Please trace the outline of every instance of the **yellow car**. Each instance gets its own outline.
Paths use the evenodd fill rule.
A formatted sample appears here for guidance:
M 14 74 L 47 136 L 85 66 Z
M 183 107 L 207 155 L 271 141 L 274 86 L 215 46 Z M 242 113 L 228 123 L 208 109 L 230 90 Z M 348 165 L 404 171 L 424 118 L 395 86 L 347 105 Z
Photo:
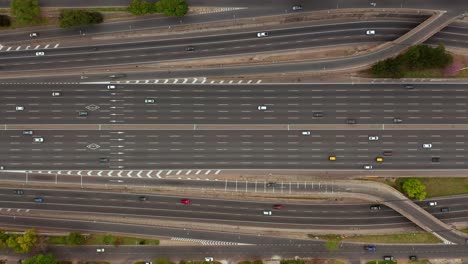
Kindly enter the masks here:
M 376 160 L 378 162 L 383 162 L 383 158 L 381 157 L 377 157 Z
M 335 161 L 336 160 L 336 156 L 329 156 L 329 161 Z

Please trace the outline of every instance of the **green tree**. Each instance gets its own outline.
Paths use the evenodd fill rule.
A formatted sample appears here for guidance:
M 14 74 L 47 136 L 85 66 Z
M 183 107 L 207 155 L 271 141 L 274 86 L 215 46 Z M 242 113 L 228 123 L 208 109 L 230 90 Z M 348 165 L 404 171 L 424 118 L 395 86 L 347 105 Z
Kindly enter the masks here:
M 84 10 L 76 9 L 64 9 L 60 11 L 59 19 L 59 23 L 60 27 L 65 28 L 80 26 L 85 26 L 89 25 L 102 23 L 104 19 L 101 13 L 97 12 L 92 12 Z
M 132 0 L 132 1 L 129 5 L 128 10 L 129 12 L 135 15 L 141 15 L 155 13 L 156 11 L 156 4 L 154 3 L 148 2 L 145 0 Z
M 19 252 L 25 253 L 29 252 L 31 249 L 36 243 L 38 239 L 35 229 L 30 229 L 25 231 L 24 235 L 20 236 L 17 237 L 16 240 L 19 245 L 21 249 L 21 251 Z
M 188 11 L 188 5 L 185 0 L 159 0 L 156 4 L 156 9 L 158 13 L 162 13 L 166 15 L 167 16 L 172 16 L 181 17 L 185 15 Z
M 85 243 L 86 239 L 83 235 L 77 232 L 71 232 L 66 238 L 66 243 L 69 245 L 75 246 L 76 245 L 82 245 Z
M 422 184 L 420 180 L 415 178 L 409 178 L 404 181 L 402 185 L 402 188 L 409 198 L 414 199 L 423 200 L 426 196 L 427 195 L 426 191 L 426 187 Z
M 41 21 L 41 13 L 38 0 L 12 0 L 10 4 L 11 12 L 12 15 L 15 16 L 16 20 L 19 24 L 30 24 L 37 23 Z
M 50 254 L 42 255 L 44 254 L 39 254 L 30 258 L 25 259 L 22 263 L 25 264 L 58 264 L 54 255 Z
M 17 235 L 10 235 L 6 241 L 6 244 L 8 248 L 12 249 L 16 252 L 20 253 L 24 253 L 21 251 L 21 247 L 17 241 Z

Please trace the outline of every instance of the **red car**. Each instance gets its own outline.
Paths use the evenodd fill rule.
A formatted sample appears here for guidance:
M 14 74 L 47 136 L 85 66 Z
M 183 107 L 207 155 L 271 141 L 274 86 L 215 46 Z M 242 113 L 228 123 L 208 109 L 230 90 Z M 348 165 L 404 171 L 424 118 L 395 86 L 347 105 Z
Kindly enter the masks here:
M 186 205 L 190 205 L 191 204 L 191 200 L 189 199 L 181 199 L 181 203 Z
M 284 206 L 281 204 L 274 204 L 273 207 L 273 209 L 280 209 Z

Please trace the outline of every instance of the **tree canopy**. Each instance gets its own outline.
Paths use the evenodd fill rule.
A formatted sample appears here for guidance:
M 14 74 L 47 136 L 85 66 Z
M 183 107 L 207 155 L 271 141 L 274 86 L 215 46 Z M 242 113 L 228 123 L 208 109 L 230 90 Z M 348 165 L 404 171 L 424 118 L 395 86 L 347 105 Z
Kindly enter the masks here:
M 417 45 L 409 48 L 405 53 L 401 54 L 394 58 L 388 58 L 373 65 L 371 69 L 372 74 L 377 77 L 394 78 L 401 78 L 405 76 L 406 71 L 433 69 L 443 68 L 452 63 L 453 59 L 451 55 L 447 53 L 444 46 L 440 45 L 434 48 L 424 45 Z
M 29 258 L 28 258 L 22 261 L 23 264 L 55 264 L 57 263 L 56 259 L 54 255 L 50 254 L 42 255 L 44 254 L 39 254 Z
M 38 0 L 12 0 L 10 4 L 11 12 L 12 15 L 15 16 L 16 21 L 20 24 L 31 24 L 40 22 L 41 18 L 41 13 Z
M 422 184 L 420 180 L 415 178 L 409 178 L 404 181 L 402 185 L 402 188 L 409 198 L 415 199 L 422 200 L 426 197 L 427 193 L 426 192 L 426 187 Z
M 60 11 L 59 19 L 59 23 L 60 27 L 65 28 L 80 26 L 85 26 L 89 25 L 102 23 L 104 19 L 102 14 L 98 12 L 92 12 L 84 10 L 78 9 L 64 9 Z
M 188 5 L 185 0 L 160 0 L 156 2 L 149 2 L 145 0 L 134 0 L 129 4 L 128 11 L 135 15 L 140 15 L 158 13 L 162 13 L 168 16 L 172 16 L 181 17 L 185 15 L 188 11 Z

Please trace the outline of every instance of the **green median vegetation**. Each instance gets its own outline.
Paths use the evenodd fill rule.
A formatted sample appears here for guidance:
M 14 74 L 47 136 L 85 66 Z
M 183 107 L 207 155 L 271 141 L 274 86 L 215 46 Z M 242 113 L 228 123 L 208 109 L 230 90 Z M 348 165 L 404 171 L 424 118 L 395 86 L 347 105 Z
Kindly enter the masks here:
M 425 186 L 426 198 L 446 196 L 464 194 L 468 194 L 468 178 L 456 177 L 449 177 L 445 178 L 416 178 Z M 385 180 L 384 183 L 388 184 L 401 192 L 405 192 L 402 187 L 406 179 L 404 178 L 399 178 L 395 180 Z
M 153 239 L 149 239 L 133 237 L 121 236 L 117 236 L 106 234 L 92 234 L 88 236 L 84 236 L 78 233 L 71 232 L 68 236 L 53 236 L 49 237 L 48 241 L 50 244 L 73 245 L 112 245 L 116 246 L 123 245 L 159 245 L 159 240 Z
M 351 242 L 376 243 L 403 243 L 407 244 L 422 243 L 440 243 L 439 239 L 431 234 L 423 232 L 415 232 L 413 233 L 390 234 L 386 235 L 356 235 L 350 236 L 328 235 L 317 235 L 309 234 L 308 237 L 314 239 L 316 238 L 328 241 L 340 238 L 338 241 Z
M 64 9 L 60 11 L 59 20 L 59 26 L 62 28 L 68 28 L 80 26 L 85 26 L 102 23 L 104 19 L 102 14 L 99 12 L 90 11 L 79 9 Z
M 37 25 L 42 22 L 41 15 L 41 11 L 39 5 L 39 0 L 12 0 L 10 4 L 10 9 L 11 15 L 15 17 L 15 22 L 20 25 L 24 25 L 28 26 Z
M 135 15 L 143 15 L 157 13 L 161 13 L 167 16 L 181 17 L 187 14 L 188 10 L 188 5 L 185 0 L 160 0 L 156 2 L 149 2 L 145 0 L 131 0 L 133 1 L 129 4 L 128 11 Z
M 424 73 L 425 71 L 438 70 L 442 70 L 451 64 L 453 60 L 452 55 L 447 52 L 442 44 L 441 44 L 434 48 L 426 45 L 418 45 L 410 47 L 406 52 L 395 57 L 380 61 L 371 67 L 370 71 L 373 76 L 379 78 L 406 78 L 417 77 L 418 73 Z M 430 76 L 421 76 L 425 78 Z

